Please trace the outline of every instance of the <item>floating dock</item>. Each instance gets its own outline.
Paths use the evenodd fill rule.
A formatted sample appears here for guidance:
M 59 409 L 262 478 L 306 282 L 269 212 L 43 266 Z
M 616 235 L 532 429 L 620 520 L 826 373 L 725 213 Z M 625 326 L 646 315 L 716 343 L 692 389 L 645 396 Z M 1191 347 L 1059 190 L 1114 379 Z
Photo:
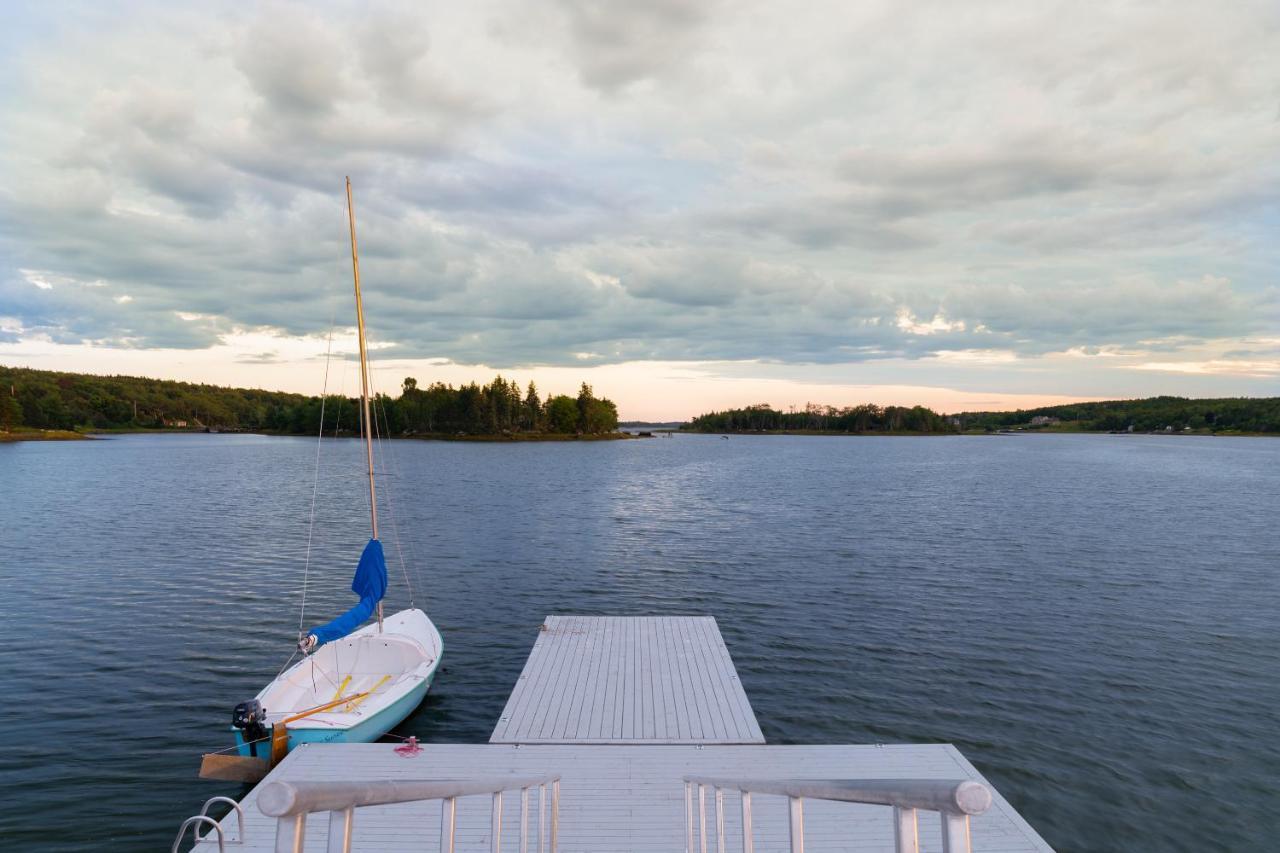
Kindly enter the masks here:
M 713 617 L 624 617 L 548 616 L 489 743 L 526 744 L 761 744 L 765 741 Z
M 271 782 L 353 782 L 527 778 L 559 775 L 558 848 L 566 853 L 684 850 L 693 833 L 687 822 L 685 776 L 756 780 L 974 780 L 992 789 L 991 807 L 971 819 L 972 850 L 994 853 L 1026 853 L 1052 850 L 952 745 L 766 745 L 713 617 L 611 617 L 549 616 L 488 744 L 425 744 L 417 755 L 399 755 L 395 744 L 307 745 L 293 751 L 241 803 L 246 822 L 244 842 L 227 847 L 237 851 L 276 851 L 277 820 L 259 810 L 259 794 Z M 889 851 L 895 849 L 894 808 L 807 798 L 803 806 L 804 843 L 815 851 Z M 435 850 L 443 828 L 441 800 L 361 807 L 354 812 L 353 851 Z M 519 791 L 500 800 L 500 818 L 494 819 L 491 795 L 466 796 L 456 800 L 456 850 L 523 850 Z M 754 793 L 751 841 L 755 853 L 793 850 L 788 797 Z M 743 850 L 741 795 L 724 793 L 723 847 L 712 825 L 709 849 Z M 919 850 L 942 851 L 942 825 L 920 814 Z M 305 850 L 326 850 L 330 823 L 319 818 L 305 823 Z M 240 839 L 234 813 L 221 821 L 228 842 Z M 218 848 L 208 839 L 194 848 L 202 853 Z M 527 850 L 539 849 L 536 835 Z

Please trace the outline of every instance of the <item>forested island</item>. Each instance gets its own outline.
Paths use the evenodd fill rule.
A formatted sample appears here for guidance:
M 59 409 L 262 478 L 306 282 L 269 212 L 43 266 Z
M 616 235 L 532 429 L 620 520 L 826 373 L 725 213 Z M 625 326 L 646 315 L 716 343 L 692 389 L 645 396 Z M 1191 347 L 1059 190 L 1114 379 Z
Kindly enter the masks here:
M 696 432 L 879 433 L 939 434 L 958 431 L 943 416 L 925 407 L 880 406 L 869 404 L 840 408 L 829 406 L 809 405 L 802 411 L 779 411 L 765 403 L 742 408 L 704 414 L 696 417 L 681 429 Z
M 1255 434 L 1280 434 L 1280 398 L 1232 398 L 1198 399 L 1163 396 L 1143 399 L 1079 403 L 1003 412 L 965 412 L 945 416 L 925 407 L 882 407 L 870 404 L 840 408 L 811 404 L 801 411 L 779 411 L 766 404 L 703 414 L 681 428 L 693 432 L 811 433 L 834 434 L 948 434 L 1017 431 Z
M 0 432 L 19 437 L 26 431 L 62 431 L 44 437 L 66 437 L 70 431 L 167 430 L 256 431 L 282 434 L 315 434 L 320 426 L 322 403 L 327 434 L 354 434 L 358 428 L 359 400 L 340 396 L 315 396 L 125 376 L 101 376 L 0 366 Z M 379 394 L 372 401 L 380 434 L 392 436 L 509 439 L 619 436 L 617 408 L 611 400 L 597 397 L 585 382 L 576 396 L 553 395 L 543 400 L 532 381 L 524 388 L 500 376 L 486 385 L 468 384 L 457 387 L 436 382 L 422 389 L 414 378 L 405 378 L 398 396 Z
M 965 412 L 952 416 L 958 429 L 966 430 L 1036 429 L 1054 431 L 1115 432 L 1280 433 L 1280 397 L 1195 399 L 1169 396 L 1151 398 L 1066 404 L 1011 412 Z

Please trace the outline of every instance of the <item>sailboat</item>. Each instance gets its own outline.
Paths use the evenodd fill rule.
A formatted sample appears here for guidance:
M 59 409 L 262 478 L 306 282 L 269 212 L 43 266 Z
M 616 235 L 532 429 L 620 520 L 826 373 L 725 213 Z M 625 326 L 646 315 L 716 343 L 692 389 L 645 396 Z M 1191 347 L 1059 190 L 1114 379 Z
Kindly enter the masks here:
M 443 649 L 442 637 L 424 611 L 411 607 L 384 617 L 382 601 L 389 579 L 379 531 L 370 407 L 370 385 L 351 182 L 346 181 L 361 372 L 362 429 L 368 478 L 371 536 L 360 557 L 350 588 L 360 599 L 352 608 L 325 624 L 309 629 L 297 642 L 303 658 L 283 671 L 251 700 L 235 707 L 232 726 L 240 756 L 278 758 L 286 734 L 288 750 L 305 743 L 370 742 L 379 738 L 409 715 L 424 699 L 437 670 Z M 359 627 L 373 615 L 376 621 Z

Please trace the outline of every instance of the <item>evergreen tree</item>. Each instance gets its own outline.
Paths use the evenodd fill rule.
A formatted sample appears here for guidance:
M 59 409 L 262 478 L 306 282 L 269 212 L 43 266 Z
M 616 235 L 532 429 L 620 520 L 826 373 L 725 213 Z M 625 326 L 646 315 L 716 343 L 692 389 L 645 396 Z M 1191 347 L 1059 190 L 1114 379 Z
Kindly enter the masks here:
M 587 383 L 583 382 L 576 401 L 576 405 L 578 414 L 577 423 L 577 428 L 579 432 L 585 433 L 590 431 L 589 417 L 593 395 L 592 389 Z
M 10 392 L 0 397 L 0 429 L 11 431 L 22 424 L 23 414 L 22 408 L 11 388 Z
M 523 428 L 530 431 L 535 431 L 541 429 L 541 403 L 535 383 L 531 380 L 527 386 L 527 390 L 523 405 Z

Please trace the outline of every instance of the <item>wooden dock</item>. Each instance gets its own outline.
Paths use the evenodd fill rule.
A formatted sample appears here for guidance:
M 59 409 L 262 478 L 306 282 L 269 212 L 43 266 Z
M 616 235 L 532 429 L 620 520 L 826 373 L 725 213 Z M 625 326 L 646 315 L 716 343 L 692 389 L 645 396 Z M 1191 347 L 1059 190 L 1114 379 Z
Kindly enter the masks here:
M 763 744 L 764 738 L 713 617 L 624 617 L 548 616 L 489 742 L 496 743 L 545 744 L 554 743 L 599 744 Z
M 560 776 L 560 852 L 683 851 L 685 843 L 685 776 L 748 778 L 976 780 L 988 785 L 994 797 L 989 811 L 971 818 L 972 849 L 986 853 L 1041 853 L 1051 849 L 953 745 L 766 745 L 714 620 L 708 617 L 604 617 L 552 616 L 547 619 L 488 744 L 425 744 L 417 755 L 398 755 L 395 744 L 307 745 L 293 751 L 264 781 L 353 782 Z M 893 851 L 892 808 L 814 800 L 805 802 L 805 843 L 814 851 Z M 435 850 L 441 827 L 441 801 L 362 807 L 355 813 L 353 851 Z M 754 850 L 761 853 L 790 850 L 786 797 L 754 795 Z M 457 851 L 494 850 L 490 795 L 463 797 L 457 803 Z M 261 785 L 245 796 L 246 840 L 233 851 L 275 850 L 276 822 L 256 807 Z M 505 850 L 520 850 L 520 796 L 505 797 L 499 837 Z M 742 850 L 742 828 L 739 795 L 725 794 L 725 850 Z M 324 851 L 329 831 L 325 818 L 306 822 L 306 851 Z M 921 851 L 941 850 L 940 822 L 921 816 Z M 239 838 L 233 816 L 221 821 L 229 841 Z M 202 853 L 218 849 L 208 840 L 194 848 Z

